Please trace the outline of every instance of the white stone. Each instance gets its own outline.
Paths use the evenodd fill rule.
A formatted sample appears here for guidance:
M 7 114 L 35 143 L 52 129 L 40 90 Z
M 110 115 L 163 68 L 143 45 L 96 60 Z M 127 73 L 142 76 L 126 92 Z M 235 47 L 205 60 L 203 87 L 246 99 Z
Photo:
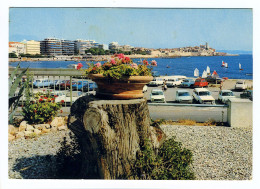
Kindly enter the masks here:
M 58 127 L 63 126 L 67 123 L 66 122 L 64 117 L 55 117 L 53 121 L 52 121 L 50 125 L 53 127 Z
M 19 132 L 25 131 L 25 130 L 27 126 L 27 121 L 22 121 L 20 124 L 19 128 Z
M 8 133 L 12 134 L 13 135 L 18 132 L 19 128 L 12 125 L 8 125 Z
M 34 129 L 34 133 L 37 135 L 39 135 L 41 132 L 42 131 L 38 129 Z
M 43 128 L 42 131 L 42 133 L 49 133 L 50 131 L 50 129 Z
M 14 140 L 15 138 L 15 136 L 11 134 L 8 134 L 8 141 Z
M 25 136 L 24 132 L 17 132 L 16 137 L 16 138 L 20 138 Z
M 27 124 L 26 129 L 26 131 L 33 131 L 34 129 L 35 128 L 31 125 Z
M 29 137 L 32 136 L 33 132 L 31 131 L 24 131 L 24 135 L 25 137 Z
M 67 130 L 67 126 L 62 126 L 58 127 L 59 132 L 60 131 L 63 130 Z

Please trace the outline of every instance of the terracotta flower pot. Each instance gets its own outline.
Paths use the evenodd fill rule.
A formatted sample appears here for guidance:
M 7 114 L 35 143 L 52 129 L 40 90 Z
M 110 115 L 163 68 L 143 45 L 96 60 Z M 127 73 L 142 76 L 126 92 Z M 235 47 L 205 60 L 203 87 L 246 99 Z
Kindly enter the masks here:
M 119 80 L 115 79 L 108 79 L 101 74 L 90 74 L 89 76 L 98 86 L 98 88 L 97 95 L 108 99 L 132 99 L 143 98 L 143 89 L 144 85 L 150 82 L 153 78 L 152 76 L 135 76 L 125 77 Z

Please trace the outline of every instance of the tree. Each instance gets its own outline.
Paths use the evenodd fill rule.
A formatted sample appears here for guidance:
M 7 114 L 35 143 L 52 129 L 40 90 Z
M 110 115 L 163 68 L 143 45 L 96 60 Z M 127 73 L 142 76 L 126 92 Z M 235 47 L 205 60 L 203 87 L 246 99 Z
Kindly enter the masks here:
M 18 58 L 16 54 L 14 53 L 9 53 L 9 58 Z

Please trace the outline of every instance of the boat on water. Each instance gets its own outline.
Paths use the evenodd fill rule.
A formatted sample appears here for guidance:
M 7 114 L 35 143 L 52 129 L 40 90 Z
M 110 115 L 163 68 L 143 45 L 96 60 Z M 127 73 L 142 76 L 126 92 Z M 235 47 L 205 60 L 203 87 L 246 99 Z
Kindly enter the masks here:
M 244 70 L 241 68 L 241 64 L 239 62 L 239 70 Z
M 225 62 L 223 60 L 222 63 L 221 67 L 225 67 Z
M 171 67 L 167 65 L 166 68 L 170 68 Z
M 202 76 L 202 78 L 206 78 L 207 76 L 207 71 L 204 70 Z
M 67 65 L 67 68 L 72 69 L 77 69 L 77 66 L 79 65 L 75 64 L 71 64 Z
M 210 67 L 208 65 L 206 71 L 208 76 L 209 74 L 210 76 Z
M 228 68 L 228 63 L 225 63 L 225 68 Z
M 195 77 L 199 77 L 199 70 L 196 68 L 194 71 L 194 75 Z

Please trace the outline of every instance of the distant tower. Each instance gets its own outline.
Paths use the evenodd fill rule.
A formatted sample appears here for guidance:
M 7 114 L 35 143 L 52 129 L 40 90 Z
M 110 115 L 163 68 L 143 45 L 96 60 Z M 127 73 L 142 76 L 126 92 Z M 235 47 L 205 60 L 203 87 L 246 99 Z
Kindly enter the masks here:
M 207 51 L 209 48 L 207 41 L 206 44 L 206 46 L 205 47 Z

